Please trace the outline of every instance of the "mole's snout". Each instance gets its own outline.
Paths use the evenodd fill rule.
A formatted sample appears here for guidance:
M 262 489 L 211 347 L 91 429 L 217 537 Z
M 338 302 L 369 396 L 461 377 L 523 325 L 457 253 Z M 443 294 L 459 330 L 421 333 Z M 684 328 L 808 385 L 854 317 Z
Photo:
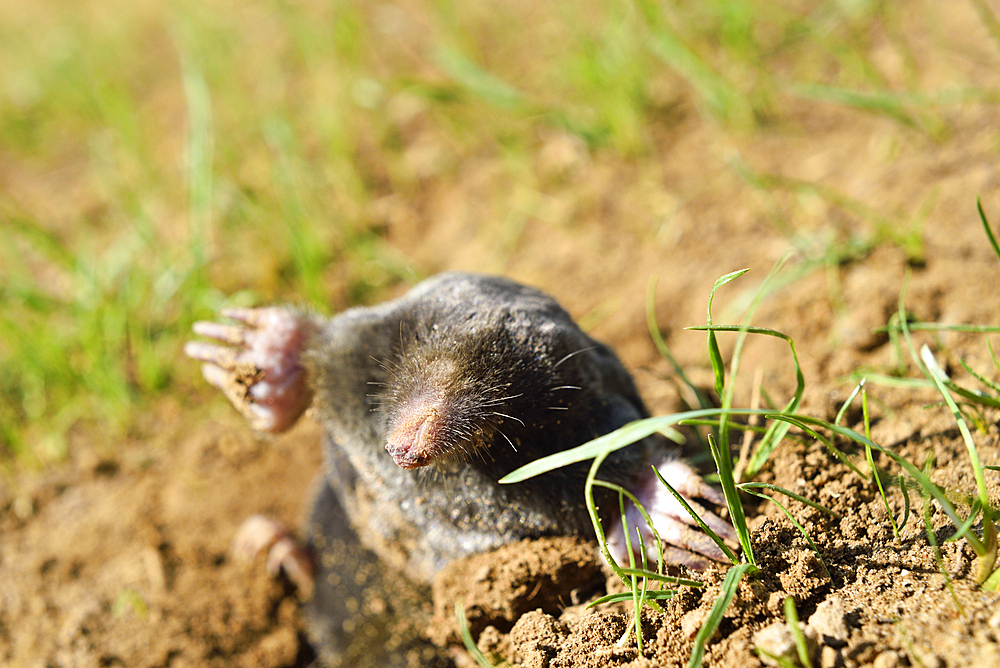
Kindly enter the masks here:
M 393 421 L 385 447 L 397 465 L 404 469 L 410 470 L 428 465 L 444 451 L 444 419 L 439 401 L 424 399 L 414 401 L 400 409 L 397 419 Z

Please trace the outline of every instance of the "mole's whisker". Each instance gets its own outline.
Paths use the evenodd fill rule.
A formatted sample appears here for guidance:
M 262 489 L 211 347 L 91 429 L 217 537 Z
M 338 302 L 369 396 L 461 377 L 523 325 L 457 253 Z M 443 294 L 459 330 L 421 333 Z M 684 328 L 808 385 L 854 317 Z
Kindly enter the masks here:
M 553 369 L 557 368 L 569 359 L 581 353 L 596 349 L 596 346 L 589 346 L 576 351 L 570 353 L 566 355 L 552 366 Z
M 490 408 L 504 405 L 507 399 L 513 398 L 522 395 L 515 395 L 512 397 L 508 397 L 497 399 L 487 401 L 480 404 L 480 408 Z
M 523 420 L 513 416 L 494 411 L 490 414 L 505 418 L 510 419 L 520 423 L 522 427 L 526 426 Z
M 506 439 L 516 454 L 517 449 L 513 442 L 503 431 L 498 428 L 495 428 L 498 433 Z
M 400 368 L 399 363 L 394 363 L 387 359 L 383 359 L 381 360 L 373 356 L 369 355 L 370 359 L 378 364 L 379 367 L 395 379 Z

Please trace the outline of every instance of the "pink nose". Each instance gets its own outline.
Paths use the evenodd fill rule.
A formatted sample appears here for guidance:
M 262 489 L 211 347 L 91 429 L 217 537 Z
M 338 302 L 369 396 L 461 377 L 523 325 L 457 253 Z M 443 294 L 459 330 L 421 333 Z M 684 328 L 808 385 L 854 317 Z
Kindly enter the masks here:
M 442 416 L 433 401 L 418 401 L 416 406 L 408 406 L 403 410 L 401 418 L 395 425 L 387 440 L 386 448 L 396 464 L 404 469 L 410 470 L 428 465 L 442 452 Z

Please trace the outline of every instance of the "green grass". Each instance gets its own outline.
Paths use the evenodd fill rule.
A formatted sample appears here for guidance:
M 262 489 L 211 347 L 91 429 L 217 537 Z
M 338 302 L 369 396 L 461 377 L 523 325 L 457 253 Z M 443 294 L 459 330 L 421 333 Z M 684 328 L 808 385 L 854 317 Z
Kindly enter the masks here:
M 732 563 L 711 615 L 698 634 L 688 666 L 700 665 L 705 646 L 743 576 L 754 577 L 759 571 L 741 499 L 740 491 L 774 502 L 806 539 L 830 578 L 819 547 L 792 514 L 776 498 L 760 493 L 761 488 L 776 492 L 837 517 L 836 512 L 778 486 L 735 479 L 729 433 L 734 429 L 759 431 L 754 452 L 742 474 L 750 479 L 761 469 L 793 426 L 803 435 L 818 441 L 865 482 L 874 483 L 885 507 L 887 519 L 897 539 L 909 515 L 908 484 L 919 489 L 924 499 L 924 520 L 928 538 L 934 548 L 946 582 L 952 590 L 930 523 L 930 500 L 934 500 L 955 526 L 954 540 L 965 540 L 980 559 L 975 581 L 988 590 L 997 590 L 1000 579 L 998 561 L 997 509 L 991 505 L 982 464 L 964 413 L 957 400 L 973 408 L 998 407 L 997 385 L 963 365 L 988 390 L 962 388 L 947 376 L 926 345 L 918 353 L 912 341 L 905 305 L 908 276 L 900 291 L 897 321 L 915 367 L 926 376 L 952 414 L 966 446 L 976 481 L 976 493 L 945 489 L 932 482 L 931 475 L 892 450 L 871 440 L 867 394 L 864 381 L 858 384 L 832 423 L 797 412 L 805 384 L 793 341 L 785 334 L 749 324 L 755 310 L 768 291 L 768 279 L 760 286 L 741 326 L 714 325 L 711 305 L 718 289 L 746 274 L 744 269 L 719 277 L 708 296 L 707 325 L 688 329 L 708 331 L 708 350 L 715 377 L 714 391 L 721 405 L 640 420 L 577 447 L 539 459 L 505 476 L 500 483 L 515 483 L 570 464 L 592 460 L 584 492 L 598 542 L 608 564 L 630 590 L 627 594 L 604 597 L 597 602 L 633 600 L 636 647 L 642 652 L 640 614 L 644 604 L 658 610 L 657 600 L 672 598 L 677 589 L 647 591 L 650 581 L 695 587 L 701 584 L 664 575 L 663 551 L 653 522 L 638 500 L 625 489 L 596 479 L 600 467 L 609 454 L 657 432 L 680 444 L 685 439 L 674 427 L 682 425 L 709 430 L 704 439 L 710 446 L 732 524 L 742 547 L 742 555 L 736 556 L 664 478 L 660 480 L 703 531 L 713 539 Z M 745 337 L 751 334 L 779 337 L 789 344 L 796 385 L 795 394 L 781 410 L 734 408 L 733 399 Z M 626 568 L 618 564 L 610 553 L 593 494 L 594 487 L 606 487 L 618 492 L 630 561 Z M 640 532 L 636 531 L 643 562 L 638 568 L 632 555 L 631 529 L 625 522 L 625 499 L 636 504 L 654 536 L 659 557 L 655 572 L 647 566 Z M 906 506 L 899 523 L 892 515 L 882 480 L 885 474 L 876 467 L 873 455 L 877 451 L 902 469 L 897 478 Z M 838 424 L 849 406 L 860 395 L 865 431 L 861 433 Z M 734 332 L 739 336 L 727 371 L 717 338 L 719 332 Z M 840 444 L 853 443 L 863 448 L 870 475 L 862 471 Z M 1000 249 L 980 204 L 979 212 L 988 242 L 1000 261 Z M 734 418 L 756 415 L 771 421 L 768 428 L 754 430 L 753 425 L 734 422 Z M 674 359 L 654 326 L 654 340 L 669 362 Z M 965 517 L 951 497 L 957 495 L 965 499 L 971 508 Z M 808 666 L 803 640 L 796 636 L 801 661 Z M 987 340 L 996 370 L 1000 374 L 1000 364 Z M 795 616 L 794 603 L 786 605 L 790 621 Z M 778 262 L 769 279 L 779 271 L 785 260 Z M 977 327 L 971 331 L 996 331 L 991 327 Z M 981 535 L 971 530 L 978 521 Z M 961 605 L 951 592 L 961 615 Z M 956 326 L 969 332 L 969 326 Z
M 478 665 L 482 668 L 495 668 L 510 665 L 503 661 L 495 663 L 485 656 L 482 651 L 478 648 L 472 636 L 465 613 L 464 605 L 460 602 L 456 602 L 455 609 L 456 617 L 461 638 L 466 649 Z
M 659 610 L 656 600 L 673 597 L 676 589 L 658 590 L 652 595 L 646 590 L 650 581 L 668 583 L 677 586 L 699 586 L 698 582 L 663 575 L 664 558 L 656 528 L 640 502 L 626 490 L 596 479 L 601 464 L 610 453 L 655 433 L 660 433 L 680 444 L 684 439 L 673 425 L 711 427 L 705 439 L 711 448 L 731 520 L 742 548 L 741 559 L 713 532 L 674 488 L 656 472 L 660 480 L 693 519 L 713 540 L 732 563 L 715 606 L 698 635 L 689 665 L 698 666 L 707 641 L 713 634 L 742 577 L 758 573 L 745 515 L 734 475 L 729 443 L 730 429 L 740 427 L 731 422 L 731 417 L 753 415 L 775 418 L 774 411 L 732 408 L 733 386 L 738 373 L 745 337 L 750 333 L 778 337 L 790 344 L 798 388 L 783 411 L 784 415 L 793 414 L 801 399 L 804 381 L 792 340 L 779 332 L 749 325 L 753 314 L 768 289 L 768 280 L 761 286 L 742 326 L 716 326 L 712 321 L 712 302 L 718 289 L 742 276 L 746 269 L 724 275 L 715 282 L 708 299 L 706 328 L 690 328 L 707 330 L 709 354 L 715 375 L 715 392 L 722 400 L 719 408 L 701 408 L 671 415 L 640 420 L 576 448 L 545 457 L 521 468 L 504 477 L 500 483 L 514 483 L 572 463 L 593 459 L 585 487 L 587 505 L 602 552 L 610 567 L 629 588 L 633 602 L 634 618 L 632 623 L 639 652 L 643 645 L 640 618 L 644 604 Z M 610 553 L 592 492 L 595 486 L 606 487 L 618 492 L 630 563 L 627 568 L 620 566 Z M 626 523 L 624 503 L 626 498 L 637 506 L 652 532 L 658 552 L 657 571 L 653 572 L 647 566 L 641 533 L 635 531 L 639 542 L 636 549 L 644 561 L 637 569 L 631 541 L 632 530 Z M 761 438 L 758 450 L 766 452 L 755 472 L 788 431 L 788 423 L 776 419 Z M 716 334 L 725 331 L 736 332 L 739 339 L 734 351 L 728 377 Z M 775 486 L 768 486 L 774 491 L 788 494 L 815 507 L 822 507 Z M 661 341 L 660 347 L 669 361 L 673 359 Z M 770 274 L 772 278 L 785 262 L 781 260 Z M 748 487 L 750 493 L 774 501 L 771 497 L 764 496 Z M 599 601 L 616 600 L 623 597 L 610 596 Z M 819 554 L 818 548 L 806 534 L 811 546 Z M 780 502 L 779 506 L 791 518 Z

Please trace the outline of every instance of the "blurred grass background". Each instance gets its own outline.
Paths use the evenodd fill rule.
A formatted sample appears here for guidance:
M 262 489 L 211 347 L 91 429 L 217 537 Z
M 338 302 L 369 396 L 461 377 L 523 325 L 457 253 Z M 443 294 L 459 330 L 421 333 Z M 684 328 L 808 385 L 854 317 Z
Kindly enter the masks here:
M 37 467 L 65 457 L 69 432 L 80 429 L 110 442 L 148 430 L 140 417 L 162 396 L 204 397 L 195 365 L 180 363 L 180 348 L 194 319 L 207 317 L 224 302 L 298 301 L 324 311 L 371 300 L 396 283 L 415 280 L 440 267 L 411 255 L 405 240 L 426 234 L 423 197 L 476 169 L 501 173 L 508 187 L 489 190 L 489 208 L 509 215 L 481 223 L 502 253 L 510 253 L 534 207 L 531 193 L 574 187 L 565 172 L 578 153 L 598 164 L 627 164 L 639 180 L 655 181 L 683 116 L 690 116 L 726 150 L 750 138 L 804 133 L 787 122 L 789 110 L 833 105 L 858 114 L 877 115 L 930 143 L 948 143 L 951 110 L 963 105 L 996 105 L 1000 91 L 979 82 L 961 62 L 995 67 L 1000 41 L 996 9 L 985 0 L 968 0 L 982 28 L 975 43 L 947 31 L 949 4 L 851 0 L 754 2 L 749 0 L 606 0 L 460 3 L 447 0 L 357 1 L 62 2 L 39 0 L 0 6 L 0 460 Z M 899 245 L 919 263 L 921 215 L 877 210 L 824 184 L 776 177 L 735 158 L 727 166 L 766 200 L 808 193 L 871 223 L 864 235 L 839 238 L 802 230 L 794 216 L 771 220 L 795 246 L 810 246 L 819 263 L 835 264 L 885 244 Z M 655 225 L 610 221 L 643 230 L 653 236 Z M 397 216 L 399 200 L 416 216 Z

